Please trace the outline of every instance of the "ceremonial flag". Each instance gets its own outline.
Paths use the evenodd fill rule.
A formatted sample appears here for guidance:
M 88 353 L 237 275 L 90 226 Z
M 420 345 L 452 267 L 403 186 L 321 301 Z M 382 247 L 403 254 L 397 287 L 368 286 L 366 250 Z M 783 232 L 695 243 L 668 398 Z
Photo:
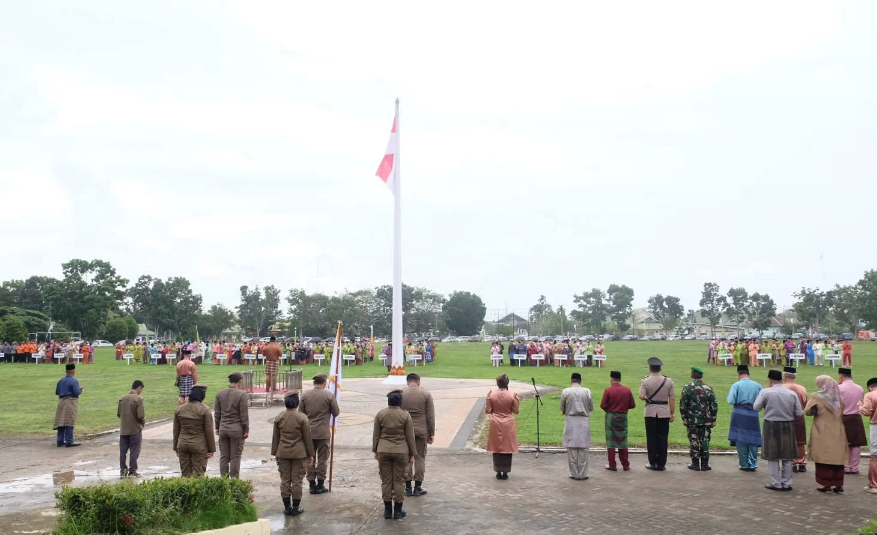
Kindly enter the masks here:
M 380 164 L 376 174 L 396 196 L 397 193 L 395 188 L 396 176 L 396 169 L 398 149 L 397 124 L 397 119 L 395 116 L 393 123 L 385 154 Z
M 328 390 L 340 404 L 341 393 L 342 365 L 342 350 L 341 346 L 342 328 L 342 323 L 338 322 L 337 332 L 330 370 L 330 375 L 328 383 Z M 336 418 L 330 415 L 330 426 L 334 434 L 337 430 L 336 422 Z

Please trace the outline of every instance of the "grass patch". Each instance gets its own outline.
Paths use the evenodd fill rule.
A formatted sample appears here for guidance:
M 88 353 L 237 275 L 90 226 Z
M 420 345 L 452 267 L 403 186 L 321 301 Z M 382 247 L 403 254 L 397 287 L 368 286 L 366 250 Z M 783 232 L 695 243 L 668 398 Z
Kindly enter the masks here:
M 257 520 L 257 512 L 252 499 L 253 487 L 250 481 L 231 478 L 178 478 L 150 480 L 139 484 L 131 481 L 114 484 L 107 483 L 79 488 L 65 487 L 56 494 L 62 514 L 54 532 L 58 535 L 95 535 L 99 534 L 152 535 L 177 535 L 224 527 Z
M 606 343 L 607 368 L 581 368 L 584 386 L 591 389 L 597 405 L 609 381 L 609 369 L 622 371 L 624 383 L 637 393 L 640 379 L 648 373 L 646 359 L 655 355 L 664 362 L 664 373 L 673 379 L 678 396 L 688 379 L 691 365 L 705 368 L 705 381 L 713 387 L 719 400 L 719 420 L 712 437 L 713 448 L 728 448 L 727 435 L 731 407 L 725 402 L 731 384 L 737 380 L 735 367 L 706 366 L 707 341 L 615 342 Z M 99 348 L 96 354 L 95 364 L 77 367 L 77 377 L 86 389 L 80 401 L 76 437 L 118 427 L 116 411 L 118 397 L 127 393 L 133 380 L 140 379 L 146 384 L 143 394 L 149 421 L 171 416 L 177 405 L 177 390 L 173 386 L 175 375 L 174 366 L 156 366 L 115 361 L 113 348 Z M 54 364 L 8 364 L 0 364 L 5 382 L 0 394 L 0 435 L 50 435 L 57 401 L 54 392 L 56 382 L 64 373 L 62 367 Z M 514 380 L 529 382 L 534 377 L 538 384 L 568 387 L 571 368 L 509 366 L 508 362 L 501 368 L 491 367 L 488 343 L 445 343 L 439 344 L 437 361 L 427 366 L 417 366 L 416 371 L 424 377 L 491 379 L 504 372 Z M 541 413 L 542 442 L 547 445 L 561 443 L 563 418 L 559 410 L 558 394 L 546 396 Z M 854 370 L 857 383 L 864 385 L 868 378 L 877 376 L 877 342 L 853 342 Z M 211 402 L 216 391 L 226 385 L 228 372 L 239 367 L 199 365 L 199 381 L 209 386 L 207 401 Z M 536 444 L 534 399 L 524 399 L 518 419 L 519 442 Z M 386 377 L 386 369 L 377 361 L 360 366 L 343 367 L 344 378 Z M 645 439 L 642 403 L 637 399 L 638 407 L 630 413 L 630 441 L 632 445 L 645 445 Z M 798 380 L 810 392 L 815 391 L 815 376 L 823 374 L 836 375 L 831 367 L 801 366 Z M 594 444 L 604 444 L 603 412 L 598 409 L 592 415 L 592 439 Z M 684 427 L 678 420 L 671 425 L 670 444 L 688 447 Z M 304 373 L 306 380 L 318 371 L 327 372 L 328 366 L 308 365 Z M 753 378 L 766 385 L 767 368 L 753 368 Z

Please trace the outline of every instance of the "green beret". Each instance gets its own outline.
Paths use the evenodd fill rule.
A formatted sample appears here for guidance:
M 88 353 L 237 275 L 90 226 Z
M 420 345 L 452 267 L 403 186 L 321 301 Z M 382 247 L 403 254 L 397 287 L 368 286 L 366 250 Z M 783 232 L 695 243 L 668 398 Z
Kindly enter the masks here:
M 699 367 L 695 366 L 692 366 L 691 369 L 692 372 L 696 372 L 702 374 L 704 374 L 703 370 Z

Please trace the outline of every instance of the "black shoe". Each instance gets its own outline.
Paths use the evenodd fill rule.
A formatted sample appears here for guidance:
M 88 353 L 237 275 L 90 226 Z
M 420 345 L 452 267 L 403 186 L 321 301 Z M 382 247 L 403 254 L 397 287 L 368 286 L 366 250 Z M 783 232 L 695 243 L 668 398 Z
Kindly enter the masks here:
M 766 484 L 765 483 L 764 488 L 775 491 L 782 491 L 785 490 L 781 487 L 776 487 L 770 484 Z
M 316 491 L 317 485 L 316 481 L 309 481 L 309 494 L 316 494 Z
M 72 442 L 74 443 L 68 444 L 65 446 L 69 448 L 72 447 L 77 447 L 81 445 L 81 444 L 77 442 Z
M 282 500 L 284 507 L 284 514 L 289 515 L 290 515 L 292 510 L 291 507 L 291 499 L 287 497 L 283 497 Z
M 496 475 L 496 479 L 499 480 L 503 480 L 503 478 L 502 473 L 497 472 Z
M 427 490 L 423 488 L 420 484 L 416 483 L 415 484 L 414 488 L 410 496 L 417 497 L 423 496 L 427 494 Z
M 792 469 L 793 473 L 798 473 L 799 471 L 799 466 L 797 465 L 793 465 Z
M 125 477 L 128 475 L 128 470 L 126 469 L 120 469 L 120 477 L 124 478 Z
M 802 465 L 800 465 L 798 471 L 800 473 L 804 473 L 808 470 L 806 470 L 806 466 Z
M 64 444 L 63 443 L 59 443 L 58 445 L 57 443 L 57 447 L 64 447 Z
M 405 496 L 407 497 L 411 497 L 412 495 L 412 482 L 410 481 L 406 481 L 405 488 Z
M 322 481 L 317 481 L 317 484 L 315 489 L 312 493 L 316 495 L 322 494 L 328 492 L 328 489 L 324 486 L 324 482 Z
M 384 504 L 384 519 L 392 519 L 393 515 L 392 501 L 385 501 Z
M 657 467 L 653 465 L 649 464 L 648 464 L 644 466 L 646 469 L 656 471 L 657 469 Z
M 695 460 L 691 462 L 693 463 L 687 466 L 688 469 L 696 471 L 701 471 L 700 463 Z
M 831 487 L 827 487 L 817 487 L 817 489 L 816 490 L 820 492 L 826 493 L 830 491 L 831 491 Z
M 702 458 L 700 461 L 701 465 L 701 471 L 709 471 L 712 469 L 709 465 L 709 459 L 707 456 L 706 458 Z
M 292 507 L 286 508 L 284 512 L 287 516 L 297 516 L 303 513 L 304 511 L 303 507 L 301 506 L 294 506 Z
M 833 487 L 833 492 L 838 493 L 843 493 L 844 491 L 843 487 L 835 487 L 834 489 Z
M 128 471 L 127 476 L 128 477 L 132 478 L 136 478 L 141 476 L 142 475 L 135 471 Z
M 502 475 L 502 479 L 504 480 L 508 480 L 509 476 L 508 477 L 508 473 L 503 473 Z
M 404 519 L 408 514 L 402 509 L 403 503 L 394 503 L 393 518 L 395 520 Z
M 783 487 L 782 491 L 791 491 L 793 490 L 792 486 L 788 486 L 790 487 Z

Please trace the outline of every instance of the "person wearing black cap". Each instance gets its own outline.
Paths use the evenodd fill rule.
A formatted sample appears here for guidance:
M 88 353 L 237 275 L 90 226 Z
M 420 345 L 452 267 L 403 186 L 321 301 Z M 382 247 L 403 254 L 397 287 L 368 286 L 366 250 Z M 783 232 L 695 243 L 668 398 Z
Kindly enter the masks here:
M 592 396 L 590 390 L 581 386 L 581 375 L 574 372 L 571 376 L 571 386 L 562 391 L 560 402 L 560 410 L 565 416 L 562 446 L 567 448 L 570 478 L 576 480 L 588 480 L 588 459 L 590 443 L 590 414 L 594 408 Z
M 605 429 L 608 463 L 605 468 L 611 471 L 617 471 L 615 455 L 616 449 L 624 471 L 630 471 L 628 448 L 628 411 L 636 407 L 634 398 L 631 391 L 628 387 L 621 384 L 621 371 L 610 371 L 610 387 L 603 391 L 600 407 L 605 413 Z
M 753 404 L 762 389 L 761 385 L 750 379 L 748 365 L 738 365 L 737 372 L 739 380 L 731 386 L 727 401 L 733 407 L 730 420 L 729 437 L 730 446 L 736 446 L 740 471 L 757 471 L 757 459 L 758 449 L 762 444 L 762 439 L 758 411 L 753 409 Z
M 308 466 L 306 475 L 309 483 L 309 493 L 315 495 L 323 494 L 329 491 L 324 484 L 326 478 L 332 430 L 331 425 L 331 419 L 339 417 L 340 411 L 335 394 L 327 389 L 327 376 L 321 373 L 313 376 L 313 388 L 302 395 L 298 410 L 308 418 L 315 455 L 315 462 Z
M 807 471 L 806 466 L 806 454 L 805 447 L 807 442 L 806 423 L 804 416 L 796 416 L 794 424 L 798 449 L 798 454 L 797 458 L 793 460 L 793 473 L 803 473 Z M 783 369 L 783 386 L 792 391 L 797 395 L 802 407 L 806 405 L 808 396 L 804 386 L 796 383 L 797 369 L 794 367 L 788 366 Z
M 229 386 L 217 392 L 214 402 L 214 420 L 216 433 L 219 437 L 220 463 L 220 472 L 221 476 L 239 477 L 241 460 L 245 441 L 248 437 L 249 429 L 248 402 L 248 396 L 242 389 L 243 375 L 239 372 L 233 372 L 228 376 Z
M 403 391 L 403 401 L 402 408 L 410 414 L 414 423 L 415 435 L 415 460 L 413 464 L 408 466 L 408 471 L 406 479 L 406 496 L 420 497 L 428 493 L 422 486 L 425 475 L 425 458 L 427 454 L 427 445 L 433 443 L 435 434 L 435 415 L 433 398 L 430 392 L 420 386 L 421 380 L 420 376 L 415 373 L 411 373 L 406 377 L 408 386 Z M 414 485 L 412 490 L 412 480 Z
M 406 470 L 409 464 L 413 463 L 416 450 L 413 418 L 401 408 L 403 397 L 402 391 L 394 390 L 387 395 L 389 406 L 379 411 L 374 420 L 373 437 L 373 452 L 379 464 L 379 469 L 382 485 L 382 498 L 385 506 L 384 518 L 397 520 L 405 517 L 406 513 L 402 508 L 405 495 Z
M 650 375 L 642 379 L 639 392 L 639 397 L 646 402 L 645 413 L 645 424 L 647 439 L 648 458 L 649 462 L 645 467 L 650 470 L 664 471 L 667 458 L 669 424 L 675 420 L 675 392 L 672 379 L 661 374 L 662 361 L 654 357 L 648 359 Z
M 866 492 L 877 495 L 877 376 L 867 381 L 868 392 L 864 397 L 861 407 L 861 414 L 870 418 L 870 459 L 868 475 L 868 486 L 864 488 Z
M 177 453 L 181 469 L 182 477 L 198 477 L 205 474 L 209 459 L 213 456 L 216 450 L 213 421 L 210 408 L 203 404 L 206 394 L 207 386 L 200 384 L 195 384 L 188 396 L 187 403 L 179 406 L 175 411 L 173 426 L 173 450 Z
M 861 446 L 868 446 L 868 441 L 860 412 L 860 406 L 864 398 L 864 389 L 853 381 L 851 368 L 843 367 L 838 370 L 838 389 L 844 402 L 843 421 L 846 436 L 849 446 L 849 462 L 844 468 L 845 472 L 851 474 L 859 474 L 861 454 Z
M 275 457 L 280 477 L 280 484 L 281 496 L 284 507 L 284 513 L 288 516 L 296 516 L 304 512 L 300 504 L 302 496 L 302 484 L 308 467 L 314 464 L 314 448 L 307 417 L 297 410 L 300 401 L 297 389 L 285 392 L 284 401 L 285 411 L 278 414 L 274 419 L 271 454 Z
M 794 425 L 794 418 L 804 414 L 796 393 L 782 387 L 782 373 L 778 370 L 770 370 L 768 374 L 769 387 L 760 391 L 753 405 L 753 410 L 758 411 L 764 409 L 763 426 L 764 447 L 761 456 L 768 461 L 771 483 L 765 485 L 766 489 L 778 491 L 792 491 L 792 461 L 797 457 L 797 446 Z
M 53 427 L 57 432 L 56 447 L 77 447 L 81 444 L 73 441 L 73 432 L 78 413 L 78 399 L 84 389 L 75 378 L 75 364 L 66 364 L 66 376 L 59 380 L 56 386 L 56 394 L 59 398 Z

